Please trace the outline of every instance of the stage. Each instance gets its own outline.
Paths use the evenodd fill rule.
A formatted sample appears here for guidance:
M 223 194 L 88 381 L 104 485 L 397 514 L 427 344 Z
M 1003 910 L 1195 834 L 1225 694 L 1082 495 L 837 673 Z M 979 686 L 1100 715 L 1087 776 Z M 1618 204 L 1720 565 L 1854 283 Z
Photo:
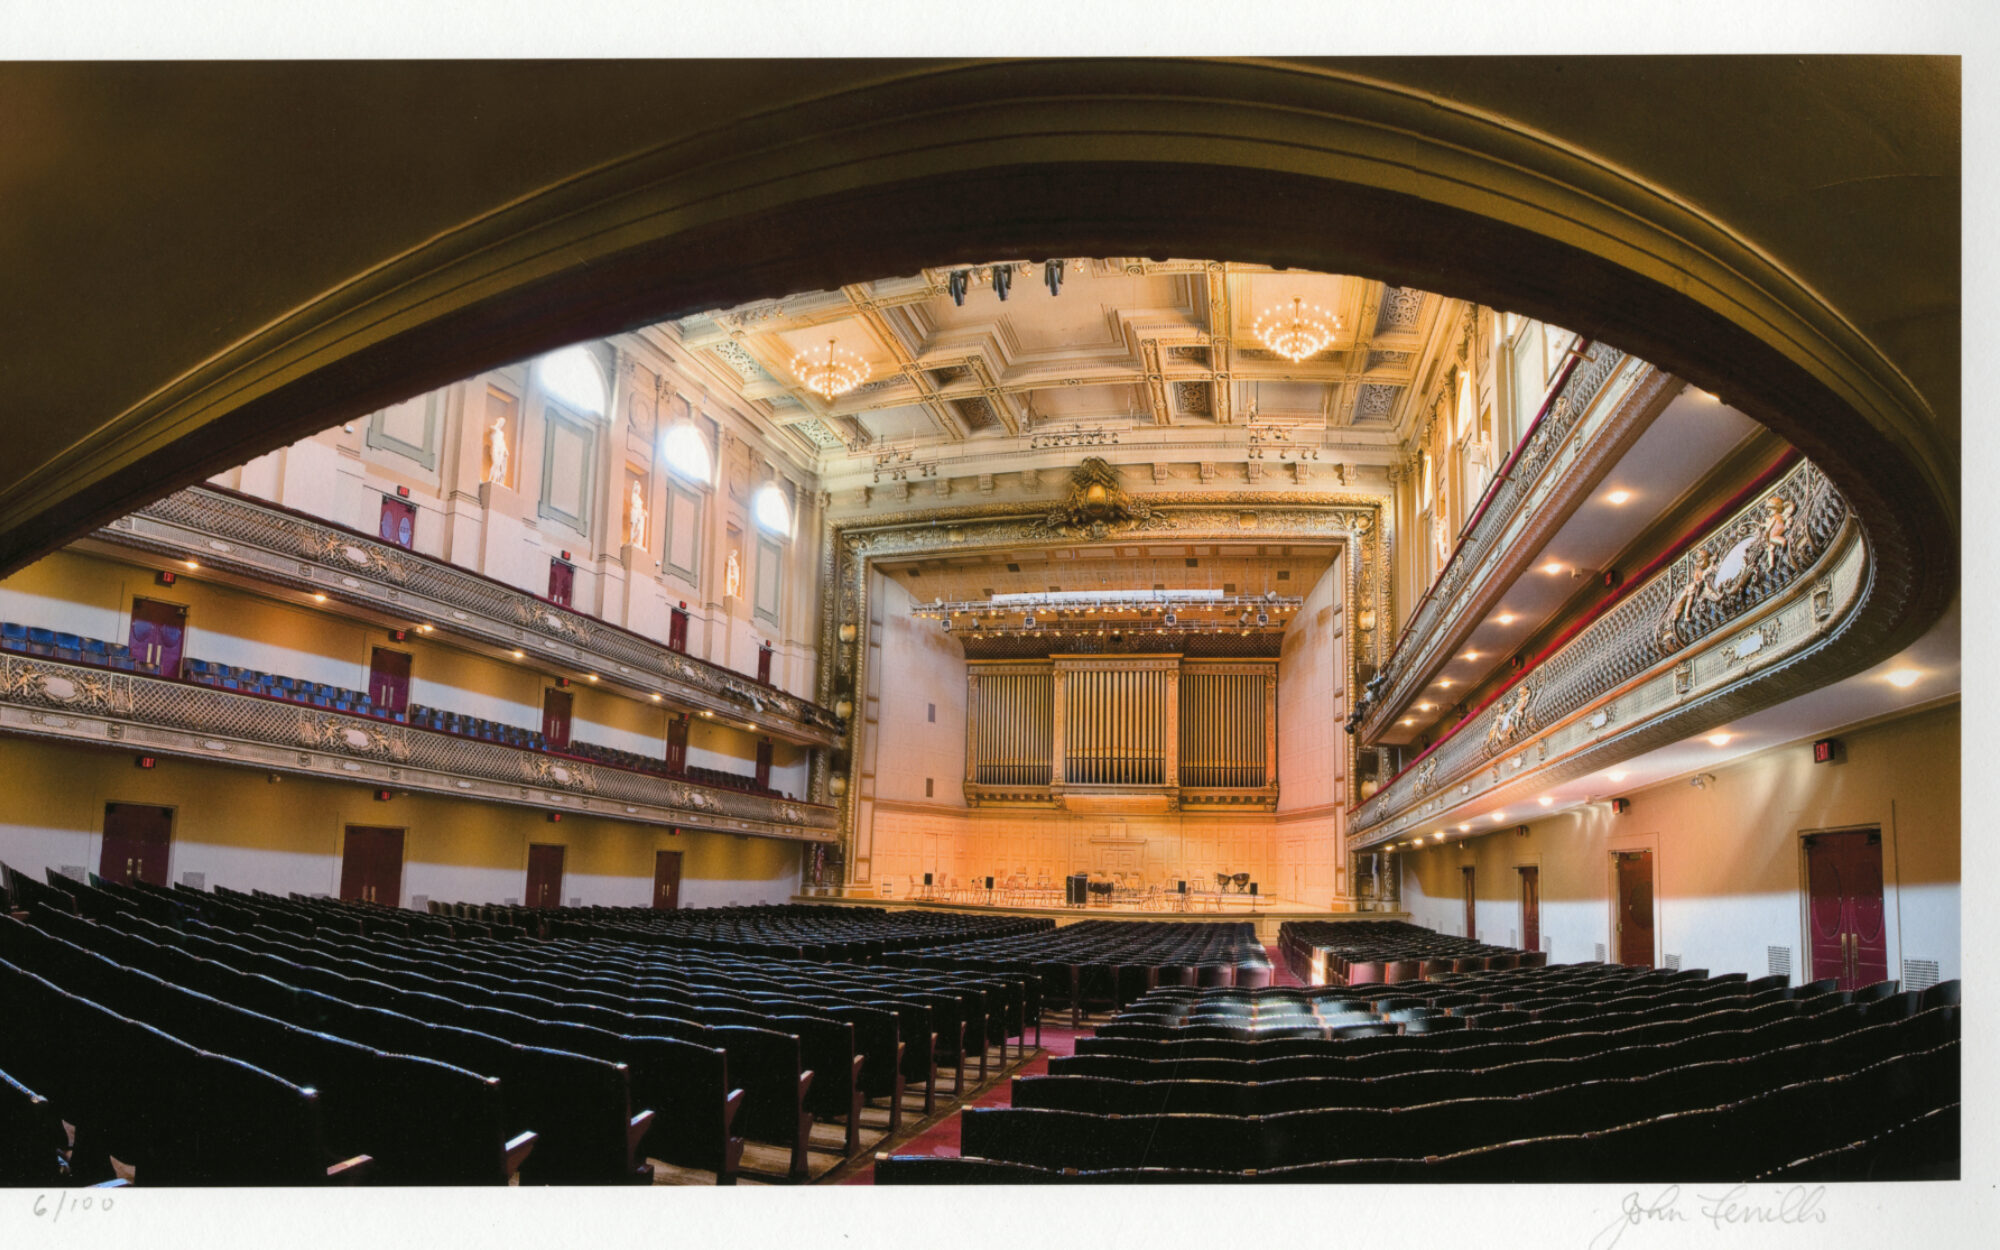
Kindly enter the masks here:
M 1285 921 L 1409 920 L 1409 913 L 1396 909 L 1356 911 L 1355 905 L 1373 905 L 1369 900 L 1356 900 L 1348 907 L 1318 906 L 1271 896 L 1230 893 L 1163 893 L 1134 899 L 1077 906 L 1064 905 L 1061 891 L 936 889 L 926 898 L 920 885 L 914 895 L 870 893 L 865 885 L 842 886 L 839 893 L 798 893 L 791 898 L 794 903 L 879 908 L 890 910 L 919 910 L 1053 918 L 1059 927 L 1084 921 L 1099 920 L 1134 922 L 1170 921 L 1185 922 L 1247 921 L 1255 923 L 1258 939 L 1268 946 L 1276 941 L 1279 928 Z

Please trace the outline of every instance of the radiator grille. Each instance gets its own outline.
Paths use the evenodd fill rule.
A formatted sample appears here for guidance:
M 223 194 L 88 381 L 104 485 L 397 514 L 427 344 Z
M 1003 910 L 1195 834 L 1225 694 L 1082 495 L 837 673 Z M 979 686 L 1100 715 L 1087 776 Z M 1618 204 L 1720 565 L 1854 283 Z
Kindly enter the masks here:
M 183 873 L 182 884 L 192 889 L 199 890 L 206 890 L 205 873 L 191 871 Z
M 1602 942 L 1594 944 L 1595 960 L 1600 963 L 1606 962 L 1607 956 L 1606 945 Z
M 1906 959 L 1902 961 L 1903 974 L 1901 980 L 1902 988 L 1906 990 L 1918 990 L 1925 989 L 1937 984 L 1939 979 L 1939 967 L 1937 961 L 1924 959 Z
M 1768 946 L 1767 951 L 1767 974 L 1772 975 L 1783 975 L 1788 977 L 1792 975 L 1792 949 L 1787 946 Z
M 1681 968 L 1681 955 L 1677 954 L 1664 954 L 1664 965 L 1667 970 L 1674 971 L 1679 971 Z

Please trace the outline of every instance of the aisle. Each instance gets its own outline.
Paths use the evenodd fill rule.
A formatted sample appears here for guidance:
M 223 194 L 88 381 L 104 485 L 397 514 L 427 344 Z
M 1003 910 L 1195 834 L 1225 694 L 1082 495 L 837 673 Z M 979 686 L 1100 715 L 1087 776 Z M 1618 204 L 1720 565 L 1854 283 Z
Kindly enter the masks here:
M 1024 1076 L 1047 1074 L 1047 1060 L 1053 1056 L 1066 1056 L 1074 1053 L 1074 1044 L 1078 1031 L 1068 1026 L 1066 1014 L 1061 1015 L 1062 1023 L 1055 1022 L 1059 1014 L 1051 1012 L 1042 1029 L 1040 1050 L 1013 1075 Z M 961 1108 L 935 1126 L 894 1149 L 897 1155 L 929 1155 L 955 1157 L 960 1153 Z M 977 1107 L 1005 1107 L 1011 1105 L 1011 1080 L 999 1082 L 969 1105 Z M 839 1183 L 871 1186 L 874 1182 L 872 1158 L 868 1164 Z M 1087 1036 L 1090 1030 L 1087 1025 L 1083 1031 Z

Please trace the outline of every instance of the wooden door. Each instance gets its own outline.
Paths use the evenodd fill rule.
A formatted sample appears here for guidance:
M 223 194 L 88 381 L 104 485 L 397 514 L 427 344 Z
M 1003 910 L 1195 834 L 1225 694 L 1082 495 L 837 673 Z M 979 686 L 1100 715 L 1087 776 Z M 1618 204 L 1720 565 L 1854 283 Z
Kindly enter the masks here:
M 687 643 L 689 616 L 686 610 L 682 608 L 670 609 L 670 621 L 669 636 L 667 644 L 669 649 L 678 652 L 686 652 Z
M 1654 892 L 1652 851 L 1620 852 L 1615 855 L 1617 890 L 1617 922 L 1616 945 L 1618 962 L 1625 965 L 1650 967 L 1654 965 Z
M 767 643 L 760 647 L 758 659 L 757 679 L 759 683 L 768 685 L 771 681 L 772 662 L 773 648 Z
M 106 880 L 125 885 L 140 881 L 163 887 L 167 885 L 173 808 L 113 802 L 105 805 L 104 830 L 98 875 Z
M 773 744 L 769 738 L 758 740 L 756 756 L 754 780 L 757 787 L 769 789 L 773 757 Z
M 378 536 L 384 541 L 406 548 L 413 548 L 415 512 L 414 505 L 384 495 L 382 502 Z
M 187 608 L 183 605 L 141 598 L 134 598 L 129 635 L 129 648 L 134 661 L 155 666 L 161 676 L 176 677 L 180 675 L 185 639 Z
M 565 846 L 550 844 L 530 844 L 528 848 L 527 881 L 524 899 L 527 906 L 539 909 L 561 906 Z
M 1836 977 L 1841 990 L 1855 989 L 1887 979 L 1887 952 L 1880 835 L 1878 830 L 1857 830 L 1806 837 L 1811 977 Z
M 665 762 L 669 771 L 677 773 L 685 772 L 689 732 L 689 718 L 683 714 L 669 719 L 666 739 Z
M 369 696 L 377 711 L 388 713 L 402 713 L 408 710 L 412 658 L 409 654 L 378 647 L 373 649 L 368 689 Z
M 396 828 L 348 826 L 343 848 L 341 881 L 339 897 L 344 901 L 374 902 L 389 906 L 400 906 L 404 843 L 404 831 Z
M 572 603 L 574 580 L 574 566 L 560 559 L 551 559 L 548 596 L 550 601 L 560 606 L 569 607 Z
M 1463 908 L 1463 934 L 1468 938 L 1476 938 L 1476 906 L 1475 871 L 1473 866 L 1468 865 L 1461 867 Z
M 572 719 L 573 697 L 570 692 L 551 687 L 545 689 L 541 731 L 548 746 L 553 749 L 565 749 L 569 746 Z
M 661 850 L 656 852 L 656 858 L 652 900 L 652 908 L 659 910 L 676 910 L 679 904 L 683 853 L 679 851 Z
M 1520 877 L 1522 928 L 1521 949 L 1528 951 L 1539 951 L 1541 946 L 1539 927 L 1539 866 L 1520 866 L 1517 870 Z

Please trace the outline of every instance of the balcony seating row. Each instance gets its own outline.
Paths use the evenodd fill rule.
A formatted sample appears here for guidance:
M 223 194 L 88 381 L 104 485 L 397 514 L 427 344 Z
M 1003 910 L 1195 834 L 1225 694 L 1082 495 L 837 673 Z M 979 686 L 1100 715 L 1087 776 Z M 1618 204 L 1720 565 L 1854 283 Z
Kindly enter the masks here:
M 128 645 L 11 622 L 0 623 L 0 650 L 45 657 L 67 663 L 84 664 L 152 675 L 158 672 L 157 665 L 142 662 L 131 655 Z
M 401 723 L 408 721 L 407 714 L 376 705 L 367 692 L 236 666 L 190 658 L 184 666 L 187 681 L 233 692 L 249 694 L 356 715 L 373 717 Z

